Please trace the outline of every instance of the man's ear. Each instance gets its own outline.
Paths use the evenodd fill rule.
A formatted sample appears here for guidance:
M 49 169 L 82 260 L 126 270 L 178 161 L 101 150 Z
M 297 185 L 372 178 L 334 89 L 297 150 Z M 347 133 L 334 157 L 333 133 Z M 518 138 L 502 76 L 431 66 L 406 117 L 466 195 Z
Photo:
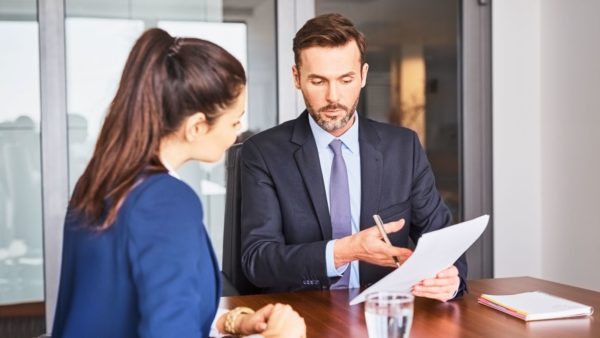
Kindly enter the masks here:
M 300 89 L 300 73 L 298 68 L 297 65 L 294 64 L 292 67 L 292 71 L 294 80 L 295 87 L 298 89 Z
M 205 114 L 201 112 L 198 112 L 186 118 L 184 131 L 185 133 L 185 137 L 186 141 L 195 141 L 206 134 L 209 129 L 208 123 Z
M 361 73 L 362 77 L 361 82 L 362 80 L 361 87 L 362 88 L 364 88 L 366 84 L 367 75 L 369 67 L 370 66 L 366 63 L 364 63 L 362 67 Z

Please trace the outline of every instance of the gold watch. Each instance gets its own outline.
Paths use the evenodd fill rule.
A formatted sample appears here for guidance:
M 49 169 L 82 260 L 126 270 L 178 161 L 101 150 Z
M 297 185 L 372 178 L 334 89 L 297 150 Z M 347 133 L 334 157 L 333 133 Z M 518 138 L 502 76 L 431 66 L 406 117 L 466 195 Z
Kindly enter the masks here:
M 242 314 L 252 314 L 255 312 L 253 309 L 246 307 L 237 307 L 227 313 L 226 315 L 224 327 L 226 332 L 235 335 L 241 333 L 236 330 L 235 323 L 238 317 Z

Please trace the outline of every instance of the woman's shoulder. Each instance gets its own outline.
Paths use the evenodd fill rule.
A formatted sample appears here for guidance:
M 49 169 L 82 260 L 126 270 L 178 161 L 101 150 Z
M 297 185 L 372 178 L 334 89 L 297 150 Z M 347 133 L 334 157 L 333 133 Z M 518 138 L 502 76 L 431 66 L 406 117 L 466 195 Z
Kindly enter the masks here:
M 134 186 L 125 203 L 124 208 L 138 206 L 141 204 L 177 204 L 184 208 L 192 205 L 200 205 L 200 201 L 197 195 L 191 187 L 179 179 L 167 173 L 156 173 L 141 178 Z
M 159 233 L 168 227 L 175 236 L 187 236 L 203 230 L 202 224 L 203 212 L 200 200 L 194 190 L 184 182 L 166 173 L 148 175 L 136 185 L 126 199 L 119 213 L 116 225 L 129 234 L 133 238 L 144 238 L 155 230 Z

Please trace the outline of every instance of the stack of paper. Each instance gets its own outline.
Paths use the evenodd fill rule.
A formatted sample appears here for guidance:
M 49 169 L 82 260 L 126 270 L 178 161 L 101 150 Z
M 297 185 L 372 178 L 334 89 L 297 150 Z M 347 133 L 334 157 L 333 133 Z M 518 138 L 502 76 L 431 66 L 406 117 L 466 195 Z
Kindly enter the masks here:
M 477 302 L 526 321 L 573 317 L 589 315 L 593 314 L 593 308 L 589 306 L 551 295 L 538 291 L 533 292 L 528 292 L 510 295 L 492 295 L 482 294 Z

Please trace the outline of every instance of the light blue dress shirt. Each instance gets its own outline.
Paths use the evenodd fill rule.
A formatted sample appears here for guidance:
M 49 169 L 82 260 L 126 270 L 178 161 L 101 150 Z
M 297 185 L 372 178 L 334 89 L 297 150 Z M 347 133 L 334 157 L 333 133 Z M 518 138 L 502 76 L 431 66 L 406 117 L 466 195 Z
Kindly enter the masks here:
M 361 177 L 360 152 L 358 130 L 358 118 L 355 118 L 352 127 L 339 137 L 343 144 L 342 151 L 348 174 L 351 210 L 351 225 L 352 235 L 360 230 L 361 185 Z M 329 145 L 335 138 L 335 137 L 320 127 L 313 118 L 309 114 L 309 124 L 317 146 L 321 170 L 327 198 L 328 208 L 330 203 L 329 194 L 329 185 L 332 163 L 334 154 Z M 359 265 L 357 260 L 336 269 L 334 262 L 334 240 L 329 241 L 326 246 L 326 259 L 327 273 L 329 277 L 341 276 L 346 269 L 350 268 L 349 288 L 357 288 L 360 286 L 359 279 Z

